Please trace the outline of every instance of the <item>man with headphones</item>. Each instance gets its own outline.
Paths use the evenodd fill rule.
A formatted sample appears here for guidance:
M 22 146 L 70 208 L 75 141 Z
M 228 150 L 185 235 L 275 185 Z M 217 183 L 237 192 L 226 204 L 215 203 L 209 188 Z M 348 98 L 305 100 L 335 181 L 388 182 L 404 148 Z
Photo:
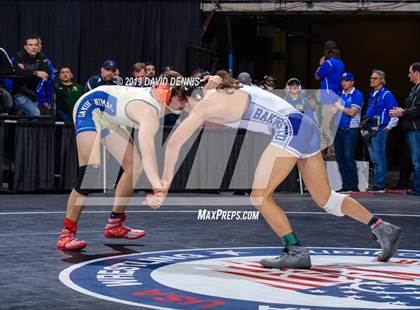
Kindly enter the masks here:
M 111 214 L 104 229 L 104 235 L 108 238 L 115 238 L 136 239 L 145 235 L 145 231 L 130 228 L 124 225 L 126 217 L 125 210 L 132 195 L 134 187 L 143 170 L 152 186 L 156 196 L 160 195 L 163 187 L 159 175 L 156 157 L 154 137 L 160 126 L 160 118 L 169 113 L 181 113 L 187 101 L 185 96 L 178 84 L 174 85 L 171 81 L 182 78 L 180 74 L 174 71 L 166 71 L 161 75 L 162 79 L 161 83 L 149 88 L 138 88 L 126 86 L 112 86 L 108 85 L 100 86 L 83 95 L 75 104 L 73 114 L 76 133 L 79 167 L 79 177 L 68 199 L 66 216 L 64 220 L 63 229 L 56 245 L 58 249 L 65 251 L 74 251 L 82 249 L 88 244 L 84 241 L 76 239 L 77 223 L 87 196 L 97 188 L 97 181 L 101 179 L 100 168 L 100 144 L 103 143 L 111 154 L 123 168 L 123 172 L 115 188 L 115 198 Z M 126 127 L 138 128 L 138 139 L 141 158 L 128 131 Z M 216 88 L 221 82 L 221 78 L 208 76 L 206 88 Z

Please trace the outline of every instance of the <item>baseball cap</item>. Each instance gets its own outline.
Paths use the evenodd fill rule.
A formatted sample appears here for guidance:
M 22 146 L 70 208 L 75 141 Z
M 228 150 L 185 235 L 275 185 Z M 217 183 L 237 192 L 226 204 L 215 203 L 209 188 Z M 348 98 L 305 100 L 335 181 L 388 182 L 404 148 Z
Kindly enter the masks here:
M 118 67 L 115 61 L 111 60 L 107 60 L 102 64 L 102 68 L 109 69 L 117 69 Z
M 337 46 L 336 42 L 335 42 L 331 40 L 327 40 L 324 44 L 324 50 L 330 50 L 334 48 L 337 48 Z
M 341 76 L 342 81 L 343 80 L 350 81 L 354 81 L 354 75 L 350 73 L 346 72 Z

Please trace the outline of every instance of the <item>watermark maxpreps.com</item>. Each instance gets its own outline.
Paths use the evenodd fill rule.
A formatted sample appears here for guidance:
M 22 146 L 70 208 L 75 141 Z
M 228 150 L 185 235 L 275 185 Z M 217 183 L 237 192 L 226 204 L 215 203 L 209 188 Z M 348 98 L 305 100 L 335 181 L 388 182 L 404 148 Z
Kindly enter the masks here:
M 198 221 L 199 220 L 239 220 L 237 221 L 246 220 L 258 220 L 259 218 L 259 211 L 228 211 L 220 209 L 214 210 L 199 209 L 197 216 Z

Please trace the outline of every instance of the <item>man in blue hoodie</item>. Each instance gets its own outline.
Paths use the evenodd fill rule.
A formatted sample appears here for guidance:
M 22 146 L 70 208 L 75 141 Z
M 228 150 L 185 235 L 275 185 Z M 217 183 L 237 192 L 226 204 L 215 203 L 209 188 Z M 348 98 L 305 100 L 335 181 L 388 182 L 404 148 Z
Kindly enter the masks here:
M 332 110 L 335 102 L 339 101 L 339 95 L 341 91 L 341 78 L 345 70 L 345 66 L 343 62 L 340 58 L 340 51 L 334 41 L 329 40 L 324 43 L 323 52 L 323 57 L 321 57 L 318 68 L 315 73 L 315 79 L 320 81 L 320 96 L 319 119 L 321 130 L 321 148 L 325 148 L 331 145 L 334 140 L 335 118 L 335 114 Z M 326 156 L 332 155 L 332 147 L 327 152 Z
M 333 104 L 338 100 L 336 100 L 338 95 L 341 91 L 341 78 L 345 70 L 345 66 L 343 62 L 340 58 L 340 52 L 335 42 L 330 40 L 325 42 L 323 51 L 324 55 L 320 60 L 320 65 L 315 73 L 315 79 L 320 81 L 321 97 L 321 104 Z

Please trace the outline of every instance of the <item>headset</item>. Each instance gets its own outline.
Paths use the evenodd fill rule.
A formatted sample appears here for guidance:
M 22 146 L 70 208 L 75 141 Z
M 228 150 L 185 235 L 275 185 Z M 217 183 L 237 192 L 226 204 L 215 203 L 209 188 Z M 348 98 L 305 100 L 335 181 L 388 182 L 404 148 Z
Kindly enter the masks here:
M 294 82 L 296 83 L 299 84 L 299 91 L 302 91 L 302 84 L 299 79 L 295 78 L 292 78 L 290 79 L 286 82 L 285 89 L 286 94 L 290 92 L 290 85 L 288 84 L 292 84 L 290 83 Z
M 193 97 L 196 101 L 200 101 L 204 96 L 204 87 L 201 85 L 197 86 L 192 86 L 190 87 L 186 86 L 184 87 L 185 93 L 187 97 Z M 200 84 L 203 83 L 202 81 Z
M 204 88 L 207 83 L 207 80 L 203 80 L 205 76 L 210 75 L 210 72 L 206 71 L 205 71 L 201 73 L 195 76 L 195 77 L 200 79 L 200 82 L 196 85 L 197 84 L 191 85 L 187 85 L 181 86 L 184 88 L 185 94 L 188 97 L 193 97 L 196 101 L 200 101 L 204 96 Z
M 184 89 L 186 97 L 192 97 L 198 101 L 204 97 L 204 87 L 207 82 L 203 77 L 210 74 L 206 71 L 197 76 L 201 81 L 196 85 L 182 85 L 172 86 L 168 84 L 159 84 L 155 86 L 155 95 L 158 100 L 166 105 L 171 112 L 179 115 L 183 111 L 178 111 L 173 109 L 169 106 L 171 99 L 175 92 L 178 86 Z
M 157 84 L 155 88 L 155 94 L 158 100 L 159 101 L 164 103 L 167 105 L 169 105 L 171 98 L 172 97 L 174 88 L 171 86 L 167 84 Z
M 158 101 L 164 103 L 170 112 L 174 114 L 179 115 L 182 113 L 182 110 L 176 110 L 170 107 L 170 102 L 175 90 L 175 88 L 167 84 L 159 84 L 155 86 L 155 96 Z

